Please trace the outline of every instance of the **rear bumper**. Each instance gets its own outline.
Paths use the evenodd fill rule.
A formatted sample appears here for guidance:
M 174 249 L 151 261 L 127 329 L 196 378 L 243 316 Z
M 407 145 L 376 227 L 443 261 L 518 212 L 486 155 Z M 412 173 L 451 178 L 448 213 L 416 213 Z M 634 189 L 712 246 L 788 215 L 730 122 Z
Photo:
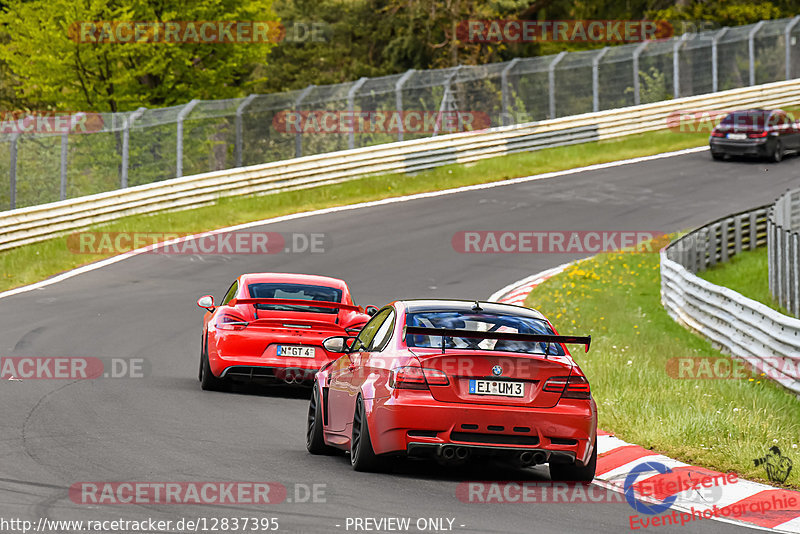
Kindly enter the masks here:
M 474 455 L 513 456 L 525 451 L 542 452 L 549 461 L 571 462 L 576 459 L 584 464 L 589 460 L 596 435 L 597 423 L 596 405 L 593 400 L 563 400 L 551 408 L 535 408 L 453 403 L 444 403 L 434 400 L 427 391 L 403 392 L 403 398 L 393 397 L 372 400 L 369 424 L 373 446 L 377 454 L 398 452 L 414 455 L 437 454 L 444 446 L 455 445 L 469 448 Z
M 222 356 L 210 357 L 209 363 L 215 375 L 221 378 L 231 378 L 261 380 L 284 380 L 288 377 L 297 382 L 311 381 L 322 366 L 332 359 L 308 358 L 255 357 L 251 356 Z
M 712 138 L 710 142 L 711 151 L 715 153 L 739 156 L 746 156 L 765 157 L 770 155 L 774 145 L 768 138 L 737 141 L 729 140 L 722 138 Z

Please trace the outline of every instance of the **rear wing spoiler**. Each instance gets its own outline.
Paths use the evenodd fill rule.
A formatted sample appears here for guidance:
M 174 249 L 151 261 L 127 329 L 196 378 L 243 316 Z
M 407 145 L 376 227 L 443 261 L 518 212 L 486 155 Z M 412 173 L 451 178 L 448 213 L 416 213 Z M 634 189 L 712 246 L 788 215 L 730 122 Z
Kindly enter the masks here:
M 243 298 L 239 299 L 232 299 L 227 305 L 234 306 L 240 304 L 250 304 L 255 306 L 259 304 L 282 305 L 291 305 L 326 308 L 339 309 L 364 313 L 363 309 L 359 306 L 327 301 L 295 299 L 259 298 Z
M 591 336 L 572 336 L 548 334 L 531 334 L 467 330 L 457 329 L 429 328 L 427 327 L 406 326 L 405 329 L 406 334 L 412 334 L 436 336 L 447 337 L 454 337 L 519 341 L 555 343 L 558 344 L 581 344 L 585 346 L 585 352 L 588 352 L 591 342 Z

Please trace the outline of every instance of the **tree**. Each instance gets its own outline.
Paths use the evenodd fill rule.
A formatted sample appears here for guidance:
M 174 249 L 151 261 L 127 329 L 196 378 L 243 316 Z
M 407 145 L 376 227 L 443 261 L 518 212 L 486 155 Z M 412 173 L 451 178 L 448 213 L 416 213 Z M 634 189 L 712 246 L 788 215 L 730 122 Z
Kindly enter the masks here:
M 161 107 L 184 103 L 194 98 L 215 99 L 241 96 L 241 82 L 252 70 L 254 63 L 265 62 L 274 42 L 110 42 L 123 36 L 98 23 L 94 31 L 80 22 L 109 21 L 122 22 L 147 21 L 276 21 L 271 0 L 207 0 L 195 3 L 176 0 L 11 0 L 0 15 L 6 43 L 0 50 L 0 57 L 15 75 L 15 94 L 29 105 L 59 110 L 126 111 L 142 106 Z M 101 42 L 86 42 L 93 37 Z

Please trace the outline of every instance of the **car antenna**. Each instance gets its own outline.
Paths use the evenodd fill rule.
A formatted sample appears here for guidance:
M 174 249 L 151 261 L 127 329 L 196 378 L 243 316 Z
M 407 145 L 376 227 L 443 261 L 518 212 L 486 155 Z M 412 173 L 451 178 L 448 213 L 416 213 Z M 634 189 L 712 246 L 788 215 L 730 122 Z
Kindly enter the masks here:
M 482 309 L 478 301 L 476 300 L 474 305 L 472 308 L 473 311 L 478 312 L 483 311 L 483 307 Z

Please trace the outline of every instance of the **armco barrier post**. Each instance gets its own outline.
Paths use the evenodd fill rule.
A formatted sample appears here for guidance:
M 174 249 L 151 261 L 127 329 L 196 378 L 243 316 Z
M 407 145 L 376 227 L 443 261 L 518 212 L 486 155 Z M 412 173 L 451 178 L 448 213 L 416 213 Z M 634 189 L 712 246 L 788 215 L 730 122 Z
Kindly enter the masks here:
M 800 318 L 800 232 L 795 232 L 793 235 L 793 242 L 792 251 L 790 255 L 791 261 L 790 265 L 792 269 L 793 289 L 791 296 L 791 311 L 795 316 Z

